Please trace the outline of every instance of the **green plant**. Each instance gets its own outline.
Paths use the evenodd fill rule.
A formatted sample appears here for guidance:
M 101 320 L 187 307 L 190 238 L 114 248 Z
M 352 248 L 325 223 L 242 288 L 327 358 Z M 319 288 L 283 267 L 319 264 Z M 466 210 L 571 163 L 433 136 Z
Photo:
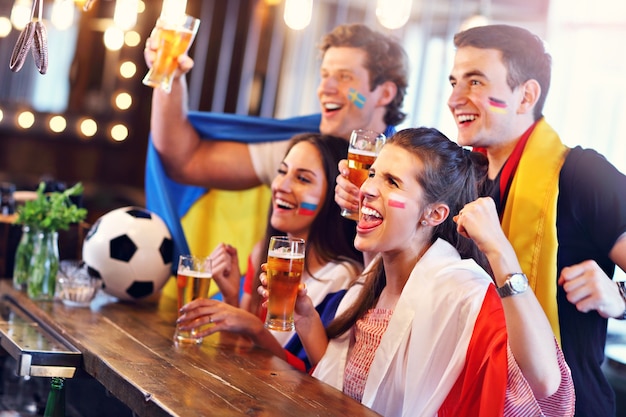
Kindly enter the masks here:
M 37 191 L 37 197 L 33 200 L 28 201 L 17 209 L 18 216 L 15 223 L 22 225 L 24 235 L 16 251 L 16 255 L 13 281 L 15 288 L 22 289 L 25 285 L 29 296 L 33 299 L 52 299 L 55 291 L 56 277 L 59 263 L 58 242 L 58 230 L 69 230 L 70 224 L 79 222 L 85 219 L 87 213 L 87 209 L 79 208 L 71 201 L 70 197 L 81 194 L 83 190 L 82 184 L 78 183 L 72 187 L 62 192 L 56 192 L 44 193 L 46 183 L 40 182 Z
M 22 206 L 18 207 L 16 224 L 24 225 L 42 231 L 49 231 L 68 230 L 71 224 L 84 220 L 87 214 L 87 210 L 83 208 L 78 208 L 70 199 L 70 197 L 81 194 L 83 190 L 83 186 L 80 182 L 62 192 L 56 192 L 44 193 L 46 183 L 42 182 L 38 186 L 36 199 L 25 202 Z

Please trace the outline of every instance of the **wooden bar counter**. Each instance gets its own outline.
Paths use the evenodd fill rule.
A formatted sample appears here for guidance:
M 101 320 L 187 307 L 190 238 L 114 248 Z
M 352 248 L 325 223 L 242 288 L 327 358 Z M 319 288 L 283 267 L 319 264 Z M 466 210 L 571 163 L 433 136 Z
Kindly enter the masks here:
M 0 281 L 0 296 L 12 301 L 30 314 L 35 320 L 58 334 L 82 353 L 82 369 L 97 380 L 110 392 L 139 416 L 374 416 L 379 415 L 335 389 L 297 370 L 264 350 L 252 346 L 247 339 L 224 333 L 205 338 L 203 345 L 178 347 L 172 341 L 176 311 L 175 301 L 165 296 L 158 301 L 137 303 L 114 302 L 106 296 L 97 296 L 89 308 L 69 307 L 59 301 L 49 302 L 30 300 L 25 293 L 15 290 L 7 278 Z

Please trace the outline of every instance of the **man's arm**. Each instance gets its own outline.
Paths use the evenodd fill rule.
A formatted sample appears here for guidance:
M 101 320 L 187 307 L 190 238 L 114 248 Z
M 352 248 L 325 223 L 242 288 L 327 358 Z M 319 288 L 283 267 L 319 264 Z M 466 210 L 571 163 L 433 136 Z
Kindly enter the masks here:
M 622 270 L 622 271 L 626 272 L 626 233 L 623 233 L 617 240 L 615 244 L 609 253 L 610 259 L 618 265 Z
M 231 190 L 247 189 L 262 184 L 254 169 L 247 144 L 233 141 L 220 141 L 202 140 L 187 119 L 188 109 L 188 90 L 185 75 L 193 66 L 193 59 L 184 55 L 179 57 L 179 65 L 178 72 L 173 82 L 172 90 L 169 94 L 156 87 L 153 92 L 151 115 L 151 130 L 153 143 L 169 176 L 175 181 L 212 188 Z M 154 50 L 149 39 L 144 54 L 148 67 L 154 59 Z

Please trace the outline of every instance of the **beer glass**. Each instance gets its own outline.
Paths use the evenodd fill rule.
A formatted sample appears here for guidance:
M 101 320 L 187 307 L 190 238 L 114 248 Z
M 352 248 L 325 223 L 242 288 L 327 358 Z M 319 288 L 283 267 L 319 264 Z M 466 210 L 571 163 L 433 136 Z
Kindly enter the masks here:
M 269 245 L 267 267 L 267 287 L 268 291 L 267 312 L 265 327 L 271 330 L 286 331 L 295 330 L 293 314 L 299 286 L 304 268 L 305 250 L 305 243 L 303 239 L 280 236 L 271 236 Z
M 348 153 L 349 180 L 358 187 L 362 185 L 368 177 L 370 168 L 375 160 L 378 153 L 386 141 L 386 137 L 384 134 L 369 130 L 362 129 L 352 130 L 349 144 Z M 353 212 L 347 209 L 342 209 L 341 216 L 354 220 L 358 220 L 359 216 L 359 212 Z
M 156 57 L 151 67 L 143 80 L 143 84 L 153 87 L 159 87 L 166 92 L 170 92 L 174 75 L 178 65 L 178 57 L 187 52 L 193 41 L 197 32 L 201 20 L 191 16 L 184 15 L 181 21 L 170 21 L 160 17 L 157 21 L 154 37 L 156 40 L 157 46 Z
M 212 262 L 210 257 L 197 257 L 190 255 L 180 255 L 177 272 L 177 305 L 179 310 L 186 304 L 198 298 L 208 298 L 209 289 L 212 277 Z M 180 330 L 177 324 L 174 336 L 174 341 L 178 344 L 198 344 L 202 343 L 203 338 L 196 335 L 200 328 L 196 328 L 189 330 Z

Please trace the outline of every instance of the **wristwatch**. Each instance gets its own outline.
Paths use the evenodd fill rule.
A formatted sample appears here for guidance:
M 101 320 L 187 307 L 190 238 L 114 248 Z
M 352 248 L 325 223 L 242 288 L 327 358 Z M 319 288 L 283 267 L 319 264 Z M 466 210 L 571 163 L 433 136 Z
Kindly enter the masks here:
M 528 279 L 524 273 L 517 272 L 517 273 L 508 274 L 505 283 L 501 287 L 497 287 L 496 289 L 501 299 L 510 296 L 523 293 L 528 289 L 529 285 Z
M 617 281 L 616 283 L 622 298 L 625 302 L 626 304 L 626 282 L 622 281 Z M 626 320 L 626 308 L 625 310 L 621 316 L 616 317 L 616 319 L 621 320 Z

